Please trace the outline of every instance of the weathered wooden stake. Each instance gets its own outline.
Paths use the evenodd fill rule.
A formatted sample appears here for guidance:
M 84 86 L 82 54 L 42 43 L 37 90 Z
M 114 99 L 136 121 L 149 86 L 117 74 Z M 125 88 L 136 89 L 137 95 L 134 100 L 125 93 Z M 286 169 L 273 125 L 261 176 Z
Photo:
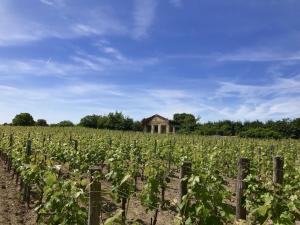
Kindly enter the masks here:
M 74 148 L 76 152 L 78 149 L 78 140 L 74 140 Z
M 276 184 L 283 184 L 283 174 L 284 176 L 283 171 L 284 161 L 282 157 L 278 156 L 277 156 L 273 158 L 273 183 Z
M 31 147 L 32 141 L 31 140 L 27 140 L 26 147 L 26 163 L 29 163 L 30 159 L 29 157 L 30 157 L 32 150 L 31 152 Z
M 161 191 L 161 206 L 160 204 L 161 209 L 164 209 L 165 203 L 165 188 L 166 187 L 162 186 Z
M 180 200 L 181 202 L 182 197 L 187 194 L 188 188 L 187 190 L 188 178 L 191 174 L 192 168 L 192 163 L 189 161 L 185 161 L 181 167 L 180 170 Z
M 258 155 L 259 159 L 258 157 L 259 162 L 261 162 L 262 156 L 262 151 L 261 147 L 258 147 Z
M 91 181 L 89 193 L 89 206 L 88 221 L 88 225 L 98 225 L 100 224 L 100 220 L 101 202 L 101 184 L 98 180 L 94 180 L 93 178 L 93 174 L 97 171 L 101 171 L 101 168 L 99 167 L 94 167 L 90 168 L 90 170 L 91 175 L 90 176 L 90 181 Z
M 237 220 L 241 219 L 244 220 L 246 219 L 246 215 L 245 200 L 244 191 L 247 189 L 246 184 L 243 180 L 246 178 L 249 173 L 250 166 L 250 162 L 248 158 L 240 158 L 238 164 L 238 173 L 237 177 L 236 194 L 236 218 Z
M 31 189 L 30 188 L 30 184 L 24 183 L 23 196 L 23 201 L 27 201 L 26 202 L 29 207 L 30 199 L 30 193 Z M 27 140 L 26 147 L 26 163 L 28 164 L 30 162 L 31 148 L 32 141 L 31 140 Z
M 123 197 L 122 197 L 121 201 L 122 215 L 122 221 L 125 225 L 126 217 L 126 210 L 127 198 Z
M 9 139 L 9 147 L 11 148 L 13 145 L 13 134 L 10 134 Z
M 270 148 L 270 156 L 271 160 L 272 160 L 274 152 L 274 145 L 271 145 Z
M 46 138 L 44 134 L 42 141 L 42 147 L 45 147 L 45 144 Z

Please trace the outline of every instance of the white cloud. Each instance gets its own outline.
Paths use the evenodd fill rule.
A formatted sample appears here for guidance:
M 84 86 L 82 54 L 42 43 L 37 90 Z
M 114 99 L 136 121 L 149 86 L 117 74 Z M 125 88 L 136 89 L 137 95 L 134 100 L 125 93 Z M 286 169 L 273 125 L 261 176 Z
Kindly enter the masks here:
M 65 2 L 65 0 L 40 0 L 40 2 L 47 5 L 56 7 L 60 7 L 64 6 Z
M 94 55 L 81 52 L 78 52 L 78 56 L 72 58 L 77 61 L 81 60 L 92 65 L 96 65 L 101 64 L 107 68 L 109 68 L 109 67 L 113 69 L 117 67 L 122 68 L 128 68 L 132 70 L 134 70 L 142 68 L 145 66 L 149 66 L 158 64 L 161 60 L 157 57 L 134 58 L 129 57 L 125 54 L 115 47 L 113 47 L 110 43 L 106 41 L 102 41 L 101 43 L 97 43 L 96 46 L 100 51 L 97 55 Z
M 182 3 L 183 0 L 170 0 L 170 2 L 173 6 L 179 8 L 177 7 L 181 7 Z
M 127 28 L 122 21 L 117 18 L 109 8 L 94 7 L 93 9 L 83 7 L 77 8 L 71 4 L 66 7 L 60 7 L 65 5 L 64 0 L 40 0 L 42 3 L 57 7 L 54 9 L 45 10 L 45 18 L 41 15 L 35 18 L 34 14 L 29 16 L 15 7 L 14 3 L 7 0 L 0 0 L 0 47 L 3 47 L 13 45 L 18 45 L 30 42 L 42 40 L 46 38 L 50 38 L 69 39 L 87 36 L 119 35 L 123 35 L 128 33 Z
M 29 21 L 25 18 L 23 16 L 17 15 L 17 13 L 12 10 L 10 6 L 8 1 L 4 0 L 0 2 L 0 46 L 4 46 L 18 43 L 22 43 L 30 41 L 34 41 L 38 40 L 47 35 L 48 32 L 44 29 L 44 27 L 37 23 L 33 21 Z
M 72 76 L 78 74 L 83 74 L 92 68 L 87 65 L 76 63 L 62 63 L 53 61 L 36 59 L 32 60 L 28 60 L 1 60 L 0 65 L 0 77 L 17 77 L 21 75 L 39 76 L 43 76 L 47 75 L 52 76 Z M 100 68 L 94 68 L 95 70 Z
M 117 49 L 112 47 L 105 47 L 104 46 L 103 51 L 106 53 L 111 55 L 117 59 L 121 61 L 127 60 L 125 56 Z
M 133 37 L 138 39 L 141 38 L 146 37 L 148 33 L 148 30 L 151 26 L 152 25 L 155 18 L 155 11 L 157 3 L 156 0 L 135 0 L 134 19 L 134 24 L 135 26 L 133 32 Z
M 112 83 L 98 82 L 89 83 L 76 80 L 68 80 L 68 83 L 45 88 L 41 87 L 32 88 L 0 85 L 0 106 L 6 108 L 10 108 L 13 113 L 16 113 L 27 110 L 40 117 L 49 116 L 45 119 L 52 121 L 57 121 L 64 118 L 69 118 L 77 122 L 82 116 L 95 113 L 102 114 L 117 110 L 137 119 L 141 119 L 152 114 L 158 113 L 170 118 L 176 113 L 185 112 L 194 114 L 202 117 L 201 121 L 221 119 L 242 120 L 261 120 L 299 117 L 300 107 L 299 86 L 299 76 L 287 79 L 280 78 L 269 85 L 262 86 L 257 92 L 257 86 L 237 84 L 238 86 L 223 84 L 219 90 L 219 95 L 212 100 L 207 100 L 207 98 L 201 97 L 201 90 L 197 91 L 188 89 L 172 89 L 168 88 L 160 89 L 156 88 L 135 86 L 127 87 L 116 85 Z M 222 102 L 223 98 L 229 96 L 234 99 L 230 106 L 225 104 L 229 101 Z M 233 89 L 238 91 L 232 95 Z M 46 103 L 47 101 L 47 106 L 40 107 Z M 241 90 L 247 89 L 249 93 Z M 274 95 L 269 98 L 270 93 Z
M 295 96 L 293 97 L 280 97 L 272 99 L 261 101 L 258 100 L 257 103 L 247 103 L 247 102 L 240 104 L 235 107 L 231 108 L 227 107 L 220 109 L 219 113 L 219 117 L 226 119 L 237 120 L 261 120 L 265 121 L 271 119 L 295 118 L 300 116 L 300 104 L 299 106 L 300 97 Z
M 108 109 L 105 107 L 106 101 L 111 101 L 111 99 L 119 99 L 123 94 L 118 86 L 111 84 L 98 82 L 90 83 L 79 82 L 81 83 L 71 82 L 72 83 L 62 84 L 58 86 L 44 88 L 40 87 L 30 88 L 32 87 L 22 87 L 7 85 L 0 85 L 0 108 L 9 108 L 10 110 L 4 113 L 0 110 L 1 122 L 9 122 L 15 114 L 26 111 L 32 113 L 37 118 L 45 118 L 51 122 L 56 122 L 67 118 L 76 121 L 86 113 L 103 113 L 103 111 L 107 112 Z M 114 111 L 116 109 L 111 108 L 110 111 Z
M 153 96 L 160 99 L 165 99 L 167 98 L 168 100 L 173 99 L 186 98 L 190 97 L 186 92 L 182 90 L 166 89 L 150 89 L 152 90 L 148 90 L 149 95 Z
M 277 51 L 269 49 L 242 49 L 227 53 L 213 53 L 204 55 L 200 53 L 181 53 L 169 55 L 168 54 L 162 55 L 162 58 L 167 59 L 197 59 L 207 61 L 212 61 L 225 63 L 230 62 L 247 62 L 251 63 L 256 62 L 280 62 L 285 63 L 300 62 L 300 51 L 294 52 L 286 52 L 279 50 Z
M 300 97 L 299 98 L 300 90 L 300 75 L 289 78 L 278 77 L 266 84 L 262 85 L 249 85 L 226 82 L 221 82 L 220 87 L 216 92 L 214 100 L 218 100 L 230 97 L 234 102 L 234 106 L 221 108 L 219 112 L 221 117 L 222 117 L 234 120 L 254 120 L 259 119 L 261 120 L 289 118 L 300 117 L 300 103 L 299 105 Z
M 280 96 L 290 94 L 300 94 L 300 75 L 289 78 L 278 77 L 273 81 L 270 80 L 270 84 L 258 85 L 252 85 L 240 84 L 229 82 L 220 82 L 220 87 L 216 93 L 216 97 L 230 97 L 247 98 L 248 100 L 253 98 L 255 99 L 272 95 L 273 96 Z
M 210 57 L 217 59 L 215 60 L 220 61 L 240 61 L 255 62 L 259 62 L 280 61 L 300 61 L 300 52 L 291 53 L 287 53 L 278 51 L 274 51 L 267 49 L 244 49 L 236 52 L 231 53 L 227 54 L 215 54 Z
M 160 62 L 158 58 L 140 58 L 136 59 L 127 57 L 117 49 L 109 45 L 100 47 L 100 52 L 97 54 L 89 54 L 85 52 L 79 51 L 76 52 L 63 62 L 52 59 L 10 59 L 0 58 L 0 78 L 18 78 L 23 75 L 32 76 L 68 77 L 80 77 L 84 75 L 98 74 L 98 72 L 105 72 L 106 74 L 113 70 L 123 70 L 140 71 L 145 67 L 154 65 Z

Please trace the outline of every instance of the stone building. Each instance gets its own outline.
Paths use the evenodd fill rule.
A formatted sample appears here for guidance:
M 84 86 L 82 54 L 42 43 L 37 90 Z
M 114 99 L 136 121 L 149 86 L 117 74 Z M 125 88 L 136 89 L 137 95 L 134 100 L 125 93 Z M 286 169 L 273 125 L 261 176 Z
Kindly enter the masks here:
M 161 134 L 164 133 L 175 133 L 175 128 L 172 124 L 171 121 L 157 114 L 147 118 L 146 118 L 142 120 L 142 124 L 144 132 L 155 133 Z

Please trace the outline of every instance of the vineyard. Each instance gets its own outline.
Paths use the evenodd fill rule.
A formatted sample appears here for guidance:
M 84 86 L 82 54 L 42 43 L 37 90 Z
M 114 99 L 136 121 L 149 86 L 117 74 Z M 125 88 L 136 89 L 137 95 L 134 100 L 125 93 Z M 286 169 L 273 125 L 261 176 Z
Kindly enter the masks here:
M 233 137 L 208 137 L 189 135 L 153 135 L 136 132 L 124 132 L 79 128 L 46 128 L 0 127 L 0 154 L 3 167 L 17 186 L 20 194 L 20 200 L 30 208 L 34 209 L 36 216 L 36 224 L 59 225 L 136 224 L 166 225 L 177 224 L 293 224 L 300 222 L 300 141 L 291 139 L 279 140 L 267 140 L 245 139 Z

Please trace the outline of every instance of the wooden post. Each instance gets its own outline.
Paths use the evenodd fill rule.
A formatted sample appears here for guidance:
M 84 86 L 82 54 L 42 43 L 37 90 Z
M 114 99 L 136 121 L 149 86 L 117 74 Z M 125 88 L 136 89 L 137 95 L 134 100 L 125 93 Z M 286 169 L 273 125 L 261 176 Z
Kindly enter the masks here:
M 9 141 L 9 147 L 11 148 L 13 145 L 13 134 L 10 134 Z
M 121 201 L 122 215 L 122 221 L 125 225 L 126 217 L 126 210 L 127 198 L 123 197 L 122 197 Z
M 248 158 L 240 158 L 238 164 L 238 173 L 237 177 L 236 194 L 236 219 L 239 220 L 239 219 L 246 220 L 246 213 L 244 191 L 247 189 L 246 184 L 243 180 L 246 178 L 249 173 L 250 166 L 250 162 Z
M 76 152 L 78 149 L 78 140 L 74 140 L 74 148 Z
M 170 142 L 170 147 L 168 153 L 168 171 L 170 172 L 171 171 L 171 167 L 172 155 L 172 149 L 171 140 Z
M 89 193 L 89 204 L 88 221 L 88 225 L 98 225 L 100 224 L 100 220 L 101 202 L 101 184 L 98 180 L 94 180 L 93 178 L 93 174 L 97 171 L 101 171 L 101 168 L 99 167 L 93 167 L 91 168 L 90 169 L 90 181 L 91 181 Z
M 270 148 L 270 159 L 272 160 L 274 152 L 274 145 L 271 145 Z
M 191 174 L 192 170 L 192 163 L 189 161 L 185 161 L 181 167 L 180 170 L 180 198 L 179 202 L 181 202 L 182 197 L 187 194 L 188 188 L 187 190 L 188 179 Z M 184 179 L 185 178 L 187 179 Z
M 45 144 L 46 138 L 44 134 L 42 141 L 42 147 L 45 147 Z
M 9 152 L 10 152 L 7 156 L 7 171 L 9 172 L 11 171 L 12 163 L 12 154 L 13 138 L 13 134 L 10 134 L 9 139 Z
M 29 163 L 30 159 L 29 158 L 31 154 L 31 147 L 32 141 L 31 140 L 27 140 L 26 147 L 26 163 Z
M 278 156 L 277 156 L 273 158 L 273 183 L 276 184 L 283 184 L 283 174 L 284 176 L 283 171 L 284 161 L 282 157 Z
M 155 140 L 154 147 L 154 153 L 156 154 L 157 153 L 158 145 L 158 140 Z
M 30 184 L 24 183 L 23 198 L 24 202 L 25 200 L 28 206 L 29 206 L 30 200 L 30 190 L 31 192 Z M 27 140 L 26 147 L 26 159 L 25 159 L 27 164 L 30 163 L 31 147 L 32 142 L 31 140 Z
M 161 191 L 161 203 L 160 208 L 163 209 L 164 209 L 165 203 L 165 191 L 166 187 L 163 185 L 162 184 Z

